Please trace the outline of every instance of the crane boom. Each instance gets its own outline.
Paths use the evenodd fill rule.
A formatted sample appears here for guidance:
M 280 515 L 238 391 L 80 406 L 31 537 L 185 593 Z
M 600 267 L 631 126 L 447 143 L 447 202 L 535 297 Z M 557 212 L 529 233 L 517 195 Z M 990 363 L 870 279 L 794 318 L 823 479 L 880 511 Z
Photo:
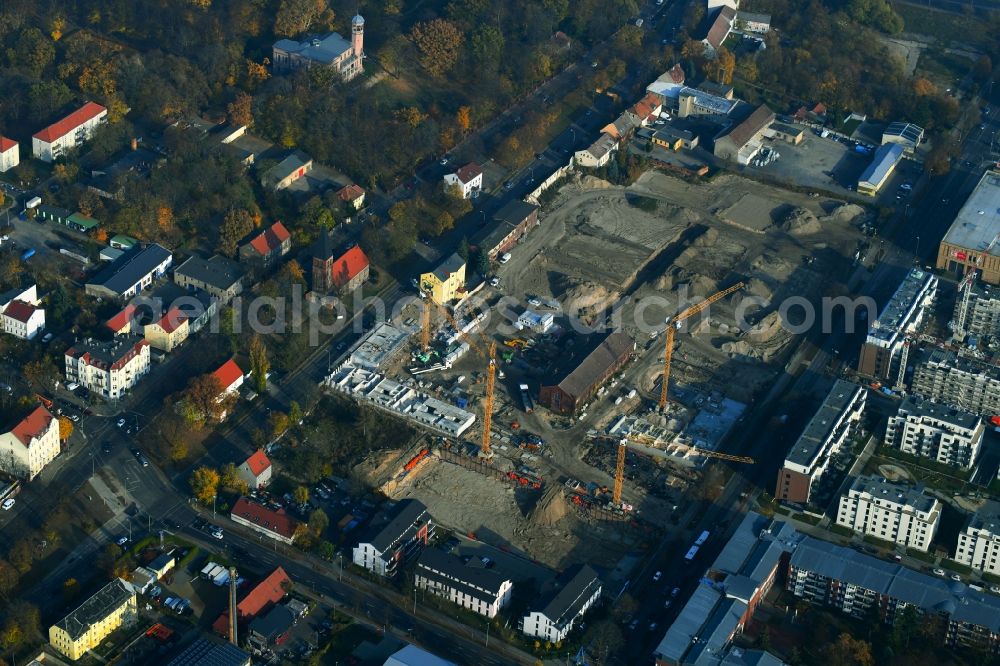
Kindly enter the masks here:
M 421 313 L 422 320 L 421 331 L 421 350 L 424 354 L 428 353 L 430 337 L 430 325 L 431 321 L 430 316 L 430 306 L 426 298 Z
M 612 500 L 614 507 L 619 507 L 621 503 L 622 490 L 624 473 L 624 468 L 626 457 L 627 439 L 623 438 L 619 441 L 617 454 L 616 469 L 614 480 L 613 495 Z
M 733 454 L 729 454 L 707 449 L 704 449 L 677 442 L 665 442 L 657 438 L 647 435 L 635 434 L 629 433 L 625 438 L 639 444 L 656 446 L 664 444 L 690 451 L 696 455 L 730 461 L 748 464 L 754 464 L 757 462 L 752 457 Z
M 746 285 L 742 281 L 710 296 L 702 301 L 687 308 L 678 315 L 672 319 L 668 319 L 667 323 L 661 391 L 658 405 L 661 410 L 666 408 L 668 393 L 668 388 L 673 346 L 676 328 L 685 320 L 701 312 L 714 303 L 741 289 Z

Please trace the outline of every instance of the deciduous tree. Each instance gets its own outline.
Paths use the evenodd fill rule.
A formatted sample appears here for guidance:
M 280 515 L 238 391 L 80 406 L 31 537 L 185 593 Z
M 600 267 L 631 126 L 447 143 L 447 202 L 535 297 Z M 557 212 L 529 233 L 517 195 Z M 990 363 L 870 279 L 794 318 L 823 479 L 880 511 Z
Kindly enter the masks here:
M 842 633 L 838 638 L 829 648 L 826 655 L 827 662 L 832 666 L 874 666 L 874 661 L 871 652 L 871 644 L 865 641 L 853 638 L 850 634 Z
M 251 339 L 248 352 L 251 372 L 256 392 L 262 395 L 266 392 L 267 386 L 267 374 L 270 369 L 270 363 L 266 346 L 259 334 L 255 334 Z
M 222 395 L 223 388 L 219 379 L 212 372 L 192 378 L 181 396 L 182 412 L 190 425 L 199 428 L 207 422 L 220 420 L 225 413 L 227 408 L 232 406 L 231 401 L 226 405 L 226 396 Z
M 9 598 L 19 583 L 20 576 L 16 568 L 8 561 L 0 559 L 0 597 Z
M 218 250 L 223 254 L 230 257 L 235 256 L 240 241 L 254 229 L 254 224 L 251 212 L 245 209 L 232 209 L 225 214 L 223 222 L 220 228 Z
M 61 442 L 66 442 L 70 437 L 74 430 L 74 423 L 67 417 L 63 416 L 58 418 L 59 428 L 59 434 Z
M 293 499 L 296 504 L 303 505 L 309 501 L 309 491 L 307 487 L 302 485 L 299 485 L 294 489 L 293 494 Z
M 432 20 L 415 24 L 410 33 L 411 38 L 421 54 L 421 63 L 433 76 L 441 76 L 450 71 L 458 60 L 464 38 L 462 33 L 454 22 L 443 19 Z
M 245 494 L 248 490 L 248 483 L 240 476 L 236 466 L 232 463 L 228 463 L 220 469 L 220 486 L 228 491 L 240 494 Z
M 274 32 L 278 35 L 289 37 L 295 37 L 315 27 L 325 27 L 332 23 L 334 18 L 333 11 L 329 9 L 325 0 L 282 0 L 275 17 Z
M 232 102 L 227 107 L 228 114 L 230 123 L 239 126 L 251 126 L 253 123 L 253 115 L 252 108 L 253 98 L 248 94 L 244 92 L 240 92 Z
M 204 504 L 211 504 L 218 493 L 220 478 L 219 472 L 209 467 L 202 466 L 194 471 L 190 479 L 190 484 L 195 498 L 200 502 Z
M 461 106 L 456 113 L 456 123 L 459 129 L 464 133 L 468 133 L 471 128 L 471 108 L 468 106 Z

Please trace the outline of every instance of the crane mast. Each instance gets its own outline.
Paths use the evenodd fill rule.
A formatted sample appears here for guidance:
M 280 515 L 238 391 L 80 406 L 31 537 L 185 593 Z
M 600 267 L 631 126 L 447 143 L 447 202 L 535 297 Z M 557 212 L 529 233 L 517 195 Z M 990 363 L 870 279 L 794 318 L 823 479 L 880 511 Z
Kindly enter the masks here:
M 685 320 L 701 312 L 714 303 L 739 290 L 745 286 L 742 281 L 712 295 L 700 302 L 687 308 L 674 318 L 667 320 L 667 325 L 665 345 L 663 370 L 660 397 L 658 405 L 661 410 L 666 409 L 668 394 L 668 388 L 672 357 L 673 346 L 675 338 L 675 331 Z

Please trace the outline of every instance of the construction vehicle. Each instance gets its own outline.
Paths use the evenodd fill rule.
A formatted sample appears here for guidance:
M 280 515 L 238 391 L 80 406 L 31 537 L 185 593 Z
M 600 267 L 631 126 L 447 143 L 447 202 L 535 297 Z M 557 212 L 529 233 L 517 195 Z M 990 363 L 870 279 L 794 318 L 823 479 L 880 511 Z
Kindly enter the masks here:
M 497 372 L 496 353 L 496 342 L 487 340 L 482 333 L 478 332 L 480 339 L 487 344 L 487 352 L 483 350 L 470 335 L 464 333 L 449 311 L 441 305 L 434 303 L 448 322 L 465 342 L 483 358 L 487 363 L 486 383 L 483 406 L 483 424 L 481 444 L 481 456 L 488 458 L 492 458 L 491 443 L 491 431 L 495 381 Z M 500 376 L 504 376 L 501 371 Z
M 504 340 L 503 344 L 508 347 L 519 349 L 524 347 L 529 343 L 525 340 L 520 338 L 516 338 L 512 339 Z
M 667 403 L 669 379 L 675 333 L 685 320 L 699 313 L 714 303 L 737 291 L 743 289 L 745 285 L 742 281 L 728 288 L 716 293 L 697 304 L 689 307 L 673 318 L 666 321 L 667 322 L 661 392 L 659 402 L 659 407 L 661 411 L 665 410 Z
M 528 384 L 520 384 L 519 388 L 525 413 L 532 413 L 534 410 L 534 405 L 530 393 Z

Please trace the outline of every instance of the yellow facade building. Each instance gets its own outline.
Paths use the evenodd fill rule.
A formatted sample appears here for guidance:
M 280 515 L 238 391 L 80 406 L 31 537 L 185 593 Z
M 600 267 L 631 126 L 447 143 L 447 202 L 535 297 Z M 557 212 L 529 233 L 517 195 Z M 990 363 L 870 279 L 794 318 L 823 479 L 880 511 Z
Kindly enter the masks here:
M 134 624 L 137 619 L 137 600 L 135 591 L 131 584 L 118 577 L 96 593 L 75 610 L 57 623 L 49 628 L 49 643 L 57 651 L 74 661 L 79 659 L 90 650 L 96 647 L 109 635 L 120 627 Z
M 466 263 L 459 255 L 453 253 L 431 272 L 425 273 L 420 276 L 420 290 L 437 303 L 443 305 L 462 297 L 465 291 L 466 273 Z
M 190 331 L 188 317 L 177 308 L 172 308 L 158 321 L 144 326 L 144 337 L 151 347 L 166 352 L 171 352 L 179 346 L 188 338 Z

